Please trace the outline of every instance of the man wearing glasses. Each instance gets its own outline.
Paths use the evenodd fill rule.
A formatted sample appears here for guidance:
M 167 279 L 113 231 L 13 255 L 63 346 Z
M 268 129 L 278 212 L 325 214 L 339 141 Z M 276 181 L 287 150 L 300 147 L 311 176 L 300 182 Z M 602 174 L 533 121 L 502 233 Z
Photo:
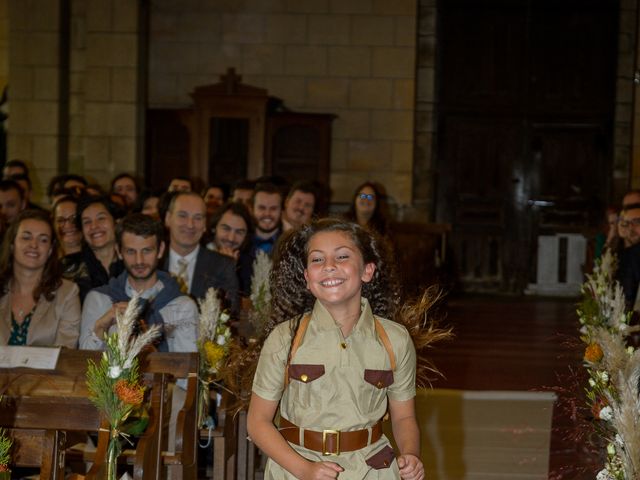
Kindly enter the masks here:
M 636 305 L 638 289 L 640 285 L 640 203 L 629 203 L 625 204 L 623 199 L 623 208 L 619 217 L 618 224 L 618 232 L 623 241 L 624 246 L 619 253 L 619 266 L 617 274 L 617 279 L 622 285 L 627 305 L 634 310 L 640 309 L 640 305 Z M 630 195 L 626 194 L 625 200 Z

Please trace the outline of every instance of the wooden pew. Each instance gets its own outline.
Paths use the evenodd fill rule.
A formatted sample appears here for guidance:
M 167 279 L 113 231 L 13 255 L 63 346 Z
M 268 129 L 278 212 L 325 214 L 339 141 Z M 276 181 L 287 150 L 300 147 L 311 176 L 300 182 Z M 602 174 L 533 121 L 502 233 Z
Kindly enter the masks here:
M 225 391 L 222 396 L 222 400 L 218 410 L 218 422 L 215 429 L 210 432 L 206 429 L 200 429 L 200 438 L 201 442 L 211 442 L 210 446 L 213 450 L 213 468 L 211 478 L 218 480 L 232 480 L 236 479 L 237 448 L 238 416 L 229 415 L 226 411 L 227 406 L 231 403 L 229 394 Z M 213 395 L 211 401 L 213 402 L 217 401 Z
M 9 429 L 9 434 L 13 441 L 12 458 L 13 465 L 17 467 L 40 467 L 40 480 L 64 480 L 64 450 L 66 437 L 64 432 L 53 430 L 15 429 Z
M 196 419 L 198 358 L 196 353 L 152 353 L 141 359 L 140 372 L 152 375 L 151 404 L 149 426 L 138 442 L 132 461 L 134 465 L 134 478 L 145 479 L 164 478 L 163 471 L 166 465 L 177 465 L 177 478 L 195 479 L 197 475 L 196 449 L 197 433 Z M 86 383 L 87 360 L 99 361 L 102 352 L 68 350 L 62 349 L 55 370 L 41 370 L 22 368 L 0 369 L 0 387 L 4 392 L 5 398 L 0 413 L 0 426 L 23 429 L 41 429 L 59 431 L 99 431 L 101 424 L 99 412 L 88 399 Z M 185 404 L 178 415 L 175 442 L 175 451 L 171 454 L 166 453 L 167 437 L 171 400 L 167 385 L 174 378 L 187 378 L 187 390 Z M 93 466 L 86 478 L 94 478 L 104 461 L 108 440 L 108 433 L 102 424 Z

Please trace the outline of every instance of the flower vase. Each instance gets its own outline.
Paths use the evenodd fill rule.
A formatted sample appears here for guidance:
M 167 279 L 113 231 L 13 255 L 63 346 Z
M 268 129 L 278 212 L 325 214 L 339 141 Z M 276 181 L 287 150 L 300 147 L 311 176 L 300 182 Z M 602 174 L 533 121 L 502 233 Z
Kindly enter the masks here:
M 110 434 L 110 438 L 108 447 L 107 451 L 106 468 L 106 480 L 117 480 L 117 473 L 118 457 L 121 452 L 121 446 L 119 440 L 119 434 L 118 429 L 112 428 Z

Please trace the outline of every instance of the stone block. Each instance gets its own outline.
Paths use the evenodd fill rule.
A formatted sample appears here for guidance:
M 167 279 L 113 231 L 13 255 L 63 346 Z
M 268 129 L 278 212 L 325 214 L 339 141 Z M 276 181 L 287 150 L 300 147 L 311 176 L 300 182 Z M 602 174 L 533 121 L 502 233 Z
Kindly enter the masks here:
M 419 9 L 418 26 L 418 36 L 432 35 L 436 35 L 436 21 L 437 17 L 436 12 L 436 8 L 423 7 Z
M 28 44 L 29 46 L 29 34 L 23 32 L 11 31 L 10 34 L 9 42 L 11 46 L 8 50 L 9 58 L 9 64 L 13 69 L 17 66 L 30 66 Z
M 416 0 L 373 0 L 373 14 L 392 15 L 417 15 L 417 4 Z
M 244 0 L 244 11 L 253 12 L 265 13 L 276 12 L 286 12 L 286 0 Z
M 372 0 L 351 0 L 347 1 L 343 0 L 330 0 L 330 6 L 329 6 L 331 13 L 352 14 L 367 14 L 371 13 L 372 9 Z
M 89 168 L 97 170 L 101 170 L 99 167 L 106 169 L 109 164 L 110 156 L 110 145 L 108 137 L 88 137 L 90 136 L 84 138 L 85 164 L 85 168 Z
M 333 193 L 332 198 L 332 203 L 341 203 L 350 204 L 357 186 L 371 179 L 370 172 L 354 172 L 346 170 L 348 171 L 332 171 L 330 175 L 330 185 Z
M 345 140 L 333 140 L 331 147 L 331 170 L 348 170 L 347 155 L 348 142 Z
M 69 77 L 70 87 L 70 93 L 84 93 L 85 87 L 85 74 L 83 71 L 82 73 L 76 72 L 72 72 Z
M 329 0 L 286 0 L 286 11 L 290 13 L 306 13 L 310 14 L 315 13 L 329 13 Z
M 30 67 L 13 66 L 13 64 L 9 73 L 9 83 L 11 86 L 11 101 L 20 100 L 30 100 L 33 98 L 34 78 L 34 69 Z
M 369 110 L 357 110 L 353 109 L 347 110 L 339 110 L 337 109 L 333 112 L 339 117 L 334 120 L 332 134 L 335 139 L 355 140 L 362 139 L 366 139 L 370 138 L 370 128 L 371 116 Z
M 224 14 L 222 20 L 222 43 L 251 44 L 259 44 L 264 42 L 264 15 L 252 14 Z
M 59 26 L 60 18 L 60 0 L 49 0 L 43 1 L 33 2 L 32 7 L 29 13 L 29 28 L 31 31 L 44 32 L 58 32 L 60 28 Z
M 431 111 L 423 111 L 417 109 L 415 112 L 415 121 L 416 125 L 415 128 L 416 132 L 429 133 L 434 132 L 434 113 Z
M 203 11 L 207 11 L 221 13 L 229 13 L 245 11 L 245 2 L 236 0 L 189 0 L 196 5 L 191 10 L 201 9 Z M 180 2 L 176 2 L 175 0 L 159 0 L 160 2 L 164 2 L 170 4 L 171 9 L 180 11 L 184 10 Z
M 393 108 L 398 110 L 409 109 L 413 109 L 415 106 L 415 83 L 413 79 L 400 79 L 394 80 L 393 99 Z
M 285 52 L 285 74 L 294 75 L 325 75 L 327 71 L 327 48 L 319 46 L 287 46 Z
M 106 33 L 93 33 L 87 35 L 87 66 L 122 66 L 137 67 L 138 52 L 137 36 L 133 34 L 123 33 L 112 34 Z
M 616 81 L 616 102 L 628 102 L 632 99 L 633 85 L 633 81 L 628 78 L 622 78 L 618 77 Z
M 409 173 L 396 173 L 390 174 L 387 172 L 373 172 L 371 176 L 374 181 L 378 181 L 386 187 L 388 196 L 390 199 L 389 203 L 393 203 L 394 200 L 396 204 L 406 205 L 411 203 L 412 195 L 412 175 Z
M 633 114 L 632 109 L 630 104 L 617 103 L 615 107 L 615 122 L 630 122 Z
M 87 101 L 85 104 L 85 123 L 84 130 L 86 135 L 91 136 L 106 136 L 110 135 L 110 131 L 109 104 L 105 103 L 96 103 Z
M 433 102 L 435 98 L 435 83 L 434 79 L 435 75 L 435 68 L 431 67 L 425 67 L 423 68 L 418 68 L 417 73 L 417 82 L 420 87 L 417 91 L 416 98 L 418 102 Z
M 284 47 L 279 45 L 243 45 L 243 73 L 248 75 L 255 74 L 282 74 L 284 69 Z
M 136 143 L 135 138 L 116 137 L 110 139 L 110 163 L 116 172 L 127 171 L 136 171 Z
M 392 80 L 388 79 L 352 79 L 350 83 L 350 87 L 349 106 L 357 108 L 380 109 L 388 109 L 391 107 L 392 93 Z
M 112 4 L 112 29 L 116 32 L 123 32 L 138 33 L 138 28 L 139 2 L 128 0 L 111 0 Z
M 345 45 L 349 44 L 350 30 L 350 17 L 347 15 L 312 15 L 308 17 L 308 43 L 311 45 Z
M 150 76 L 148 86 L 148 101 L 150 105 L 169 104 L 174 104 L 178 103 L 178 96 L 177 83 L 178 76 L 174 74 L 169 74 L 163 73 Z
M 391 142 L 372 140 L 370 141 L 348 141 L 348 166 L 350 171 L 363 172 L 367 172 L 380 169 L 389 170 L 391 166 L 392 155 Z
M 265 78 L 265 82 L 264 86 L 268 91 L 270 95 L 283 99 L 288 107 L 294 109 L 298 109 L 306 106 L 306 81 L 304 77 L 272 76 Z
M 234 67 L 237 72 L 244 73 L 244 67 L 242 51 L 242 45 L 222 45 L 220 49 L 212 49 L 210 45 L 204 44 L 200 44 L 197 50 L 198 54 L 197 59 L 198 68 L 195 70 L 177 71 L 179 73 L 205 73 L 209 75 L 210 79 L 206 84 L 215 83 L 221 75 L 225 73 L 229 67 Z M 170 71 L 176 71 L 172 67 Z M 190 48 L 186 46 L 183 48 Z
M 109 32 L 112 28 L 113 2 L 109 0 L 87 0 L 86 17 L 87 32 Z
M 111 99 L 116 102 L 129 102 L 133 103 L 137 101 L 138 80 L 137 71 L 136 69 L 128 68 L 115 68 L 111 70 Z
M 362 46 L 336 46 L 328 48 L 329 66 L 329 74 L 333 76 L 364 77 L 369 77 L 371 70 L 371 55 L 370 48 Z
M 307 41 L 307 16 L 299 14 L 274 14 L 265 16 L 265 42 L 271 44 L 288 44 L 292 45 L 299 44 L 305 44 Z
M 8 18 L 10 18 L 10 23 L 11 31 L 24 31 L 29 30 L 30 18 L 32 11 L 32 7 L 31 2 L 23 0 L 10 0 L 8 3 Z
M 25 40 L 27 43 L 27 64 L 40 67 L 47 66 L 57 66 L 60 60 L 59 55 L 59 43 L 58 32 L 54 33 L 31 33 Z
M 418 67 L 434 67 L 436 60 L 436 37 L 432 35 L 430 36 L 422 36 L 418 39 L 417 54 L 417 63 Z
M 50 100 L 57 101 L 59 98 L 59 70 L 56 68 L 48 68 L 34 68 L 34 89 L 33 91 L 35 100 Z
M 111 98 L 111 68 L 103 68 L 93 67 L 87 69 L 86 74 L 85 101 L 90 102 L 100 102 L 109 101 Z
M 413 111 L 386 111 L 376 110 L 371 113 L 371 139 L 401 140 L 410 141 L 413 139 L 413 131 L 414 127 L 413 120 Z
M 353 18 L 352 35 L 352 42 L 356 45 L 366 45 L 370 46 L 383 45 L 390 46 L 394 44 L 394 18 L 390 16 L 381 16 L 356 16 Z
M 396 173 L 412 173 L 414 147 L 412 142 L 392 142 L 392 171 Z
M 7 158 L 16 158 L 29 159 L 33 158 L 32 153 L 33 150 L 32 145 L 33 136 L 31 135 L 17 133 L 13 130 L 8 133 Z
M 372 57 L 372 77 L 414 78 L 415 60 L 415 49 L 407 47 L 374 47 Z
M 416 18 L 413 16 L 399 16 L 395 18 L 395 31 L 394 42 L 396 46 L 400 46 L 415 47 L 416 43 Z
M 348 101 L 349 81 L 346 79 L 324 78 L 318 79 L 307 79 L 307 106 L 323 109 L 343 108 L 347 105 Z
M 39 172 L 42 169 L 58 169 L 58 138 L 54 136 L 38 135 L 34 135 L 32 141 L 33 148 L 32 153 L 32 161 L 35 167 L 36 165 Z
M 56 102 L 46 101 L 13 101 L 11 107 L 11 130 L 16 133 L 24 134 L 43 135 L 56 135 L 58 132 L 58 106 Z
M 176 21 L 176 25 L 175 40 L 182 42 L 196 42 L 221 44 L 223 28 L 222 21 L 223 17 L 219 14 L 211 12 L 191 11 L 193 12 L 184 12 L 177 16 Z

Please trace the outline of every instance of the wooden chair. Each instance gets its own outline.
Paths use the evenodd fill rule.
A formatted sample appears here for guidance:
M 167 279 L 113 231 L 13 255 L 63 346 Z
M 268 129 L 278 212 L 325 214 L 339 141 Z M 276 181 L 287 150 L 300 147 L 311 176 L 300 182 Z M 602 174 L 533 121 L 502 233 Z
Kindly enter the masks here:
M 238 416 L 229 415 L 226 411 L 227 406 L 231 403 L 229 395 L 225 392 L 222 396 L 222 400 L 218 412 L 218 423 L 215 429 L 210 432 L 209 429 L 200 429 L 200 441 L 210 441 L 213 452 L 213 468 L 211 478 L 218 480 L 234 480 L 236 476 L 237 446 Z M 211 401 L 215 401 L 214 397 Z

